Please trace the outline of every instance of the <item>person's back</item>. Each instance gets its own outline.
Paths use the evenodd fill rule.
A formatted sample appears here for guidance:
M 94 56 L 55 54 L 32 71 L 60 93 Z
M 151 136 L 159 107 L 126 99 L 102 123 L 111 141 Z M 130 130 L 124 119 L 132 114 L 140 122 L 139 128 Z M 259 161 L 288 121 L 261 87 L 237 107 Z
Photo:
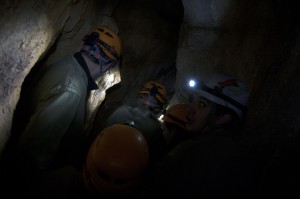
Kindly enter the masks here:
M 39 112 L 35 112 L 33 116 L 31 116 L 31 120 L 35 120 L 38 122 L 30 123 L 34 126 L 27 125 L 25 130 L 20 137 L 19 145 L 21 151 L 28 150 L 27 146 L 30 144 L 32 147 L 28 153 L 29 154 L 39 156 L 39 149 L 45 148 L 45 145 L 59 145 L 64 146 L 64 150 L 57 153 L 67 159 L 73 154 L 80 153 L 73 150 L 79 148 L 71 144 L 73 143 L 80 143 L 84 126 L 85 110 L 85 99 L 88 91 L 87 89 L 88 81 L 84 71 L 74 56 L 68 56 L 56 63 L 48 66 L 38 74 L 39 78 L 38 84 L 33 88 L 32 93 L 27 101 L 27 106 L 32 110 L 42 110 Z M 47 162 L 53 158 L 57 152 L 50 149 L 40 154 L 41 158 L 37 158 L 42 162 L 37 162 L 37 166 L 42 165 L 46 168 L 39 168 L 41 169 L 46 169 L 51 163 Z M 42 137 L 38 134 L 42 131 L 46 135 L 50 135 Z M 56 142 L 59 140 L 64 143 Z M 67 152 L 68 147 L 71 151 Z M 52 131 L 57 133 L 53 135 Z M 39 108 L 43 106 L 43 110 Z
M 18 183 L 14 185 L 26 187 L 22 183 L 29 183 L 39 176 L 42 172 L 65 162 L 71 162 L 75 164 L 80 155 L 80 147 L 73 145 L 75 143 L 81 143 L 84 124 L 85 98 L 87 91 L 87 78 L 84 71 L 73 56 L 68 56 L 57 63 L 51 65 L 45 66 L 39 70 L 32 82 L 31 89 L 24 100 L 22 110 L 25 117 L 21 117 L 15 118 L 12 129 L 12 137 L 14 140 L 10 142 L 5 155 L 8 157 L 3 164 L 7 164 L 7 170 L 8 180 L 16 181 L 14 178 L 19 178 Z

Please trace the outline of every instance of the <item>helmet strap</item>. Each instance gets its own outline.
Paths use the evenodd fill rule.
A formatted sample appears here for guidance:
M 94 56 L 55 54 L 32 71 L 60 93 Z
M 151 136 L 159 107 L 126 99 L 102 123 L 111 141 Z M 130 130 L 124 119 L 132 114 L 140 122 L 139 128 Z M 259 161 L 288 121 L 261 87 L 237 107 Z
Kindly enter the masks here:
M 93 62 L 94 62 L 100 65 L 100 72 L 96 75 L 100 75 L 104 73 L 118 64 L 119 64 L 119 57 L 117 57 L 118 59 L 117 58 L 118 62 L 112 59 L 108 56 L 106 54 L 103 50 L 102 47 L 103 47 L 113 53 L 111 54 L 115 56 L 116 56 L 116 52 L 108 45 L 99 39 L 99 33 L 95 32 L 90 33 L 92 34 L 86 35 L 83 39 L 84 43 L 81 49 L 81 51 L 85 52 L 92 58 Z
M 97 40 L 94 39 L 94 35 L 92 33 L 85 41 L 80 51 L 82 52 L 86 52 L 94 63 L 98 64 L 100 67 L 100 68 L 99 72 L 95 75 L 93 76 L 97 78 L 110 69 L 116 66 L 118 63 L 106 55 L 101 48 L 97 44 Z

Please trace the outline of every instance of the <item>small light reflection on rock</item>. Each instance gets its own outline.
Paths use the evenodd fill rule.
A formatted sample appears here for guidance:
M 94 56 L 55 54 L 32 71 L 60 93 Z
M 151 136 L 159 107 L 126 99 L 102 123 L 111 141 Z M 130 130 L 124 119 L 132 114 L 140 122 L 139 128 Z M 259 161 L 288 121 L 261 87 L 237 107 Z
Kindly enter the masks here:
M 106 95 L 106 90 L 117 84 L 121 82 L 121 77 L 120 73 L 119 66 L 117 66 L 112 69 L 108 71 L 101 76 L 96 81 L 99 87 L 99 89 L 91 91 L 89 95 L 86 107 L 86 121 L 87 119 L 86 126 L 86 130 L 88 130 L 92 128 L 93 122 L 100 106 L 104 100 Z

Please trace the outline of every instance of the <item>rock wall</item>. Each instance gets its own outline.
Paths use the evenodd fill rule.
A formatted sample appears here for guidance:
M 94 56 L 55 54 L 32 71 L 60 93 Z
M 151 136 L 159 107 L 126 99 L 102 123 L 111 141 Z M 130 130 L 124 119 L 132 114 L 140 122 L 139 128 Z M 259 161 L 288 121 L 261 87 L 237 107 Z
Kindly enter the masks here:
M 0 43 L 1 47 L 0 60 L 0 152 L 1 152 L 9 136 L 13 114 L 20 96 L 22 85 L 25 79 L 33 67 L 45 61 L 55 61 L 65 55 L 73 52 L 78 49 L 81 44 L 81 40 L 86 33 L 94 26 L 99 18 L 96 17 L 101 15 L 101 6 L 93 1 L 68 0 L 64 1 L 50 0 L 43 1 L 30 0 L 26 1 L 2 1 L 0 9 L 1 14 L 0 23 Z

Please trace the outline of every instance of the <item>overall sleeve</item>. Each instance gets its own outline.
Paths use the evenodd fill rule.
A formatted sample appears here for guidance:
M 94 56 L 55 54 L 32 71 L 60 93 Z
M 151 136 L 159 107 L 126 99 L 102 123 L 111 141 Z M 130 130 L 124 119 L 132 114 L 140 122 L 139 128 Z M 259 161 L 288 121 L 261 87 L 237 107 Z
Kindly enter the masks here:
M 36 107 L 35 112 L 31 117 L 29 122 L 21 136 L 18 149 L 21 160 L 20 164 L 28 165 L 31 169 L 35 168 L 39 170 L 42 170 L 48 167 L 51 163 L 59 147 L 62 138 L 68 129 L 73 119 L 76 114 L 78 107 L 80 103 L 80 96 L 72 92 L 68 91 L 65 91 L 54 95 L 45 100 L 38 103 Z

